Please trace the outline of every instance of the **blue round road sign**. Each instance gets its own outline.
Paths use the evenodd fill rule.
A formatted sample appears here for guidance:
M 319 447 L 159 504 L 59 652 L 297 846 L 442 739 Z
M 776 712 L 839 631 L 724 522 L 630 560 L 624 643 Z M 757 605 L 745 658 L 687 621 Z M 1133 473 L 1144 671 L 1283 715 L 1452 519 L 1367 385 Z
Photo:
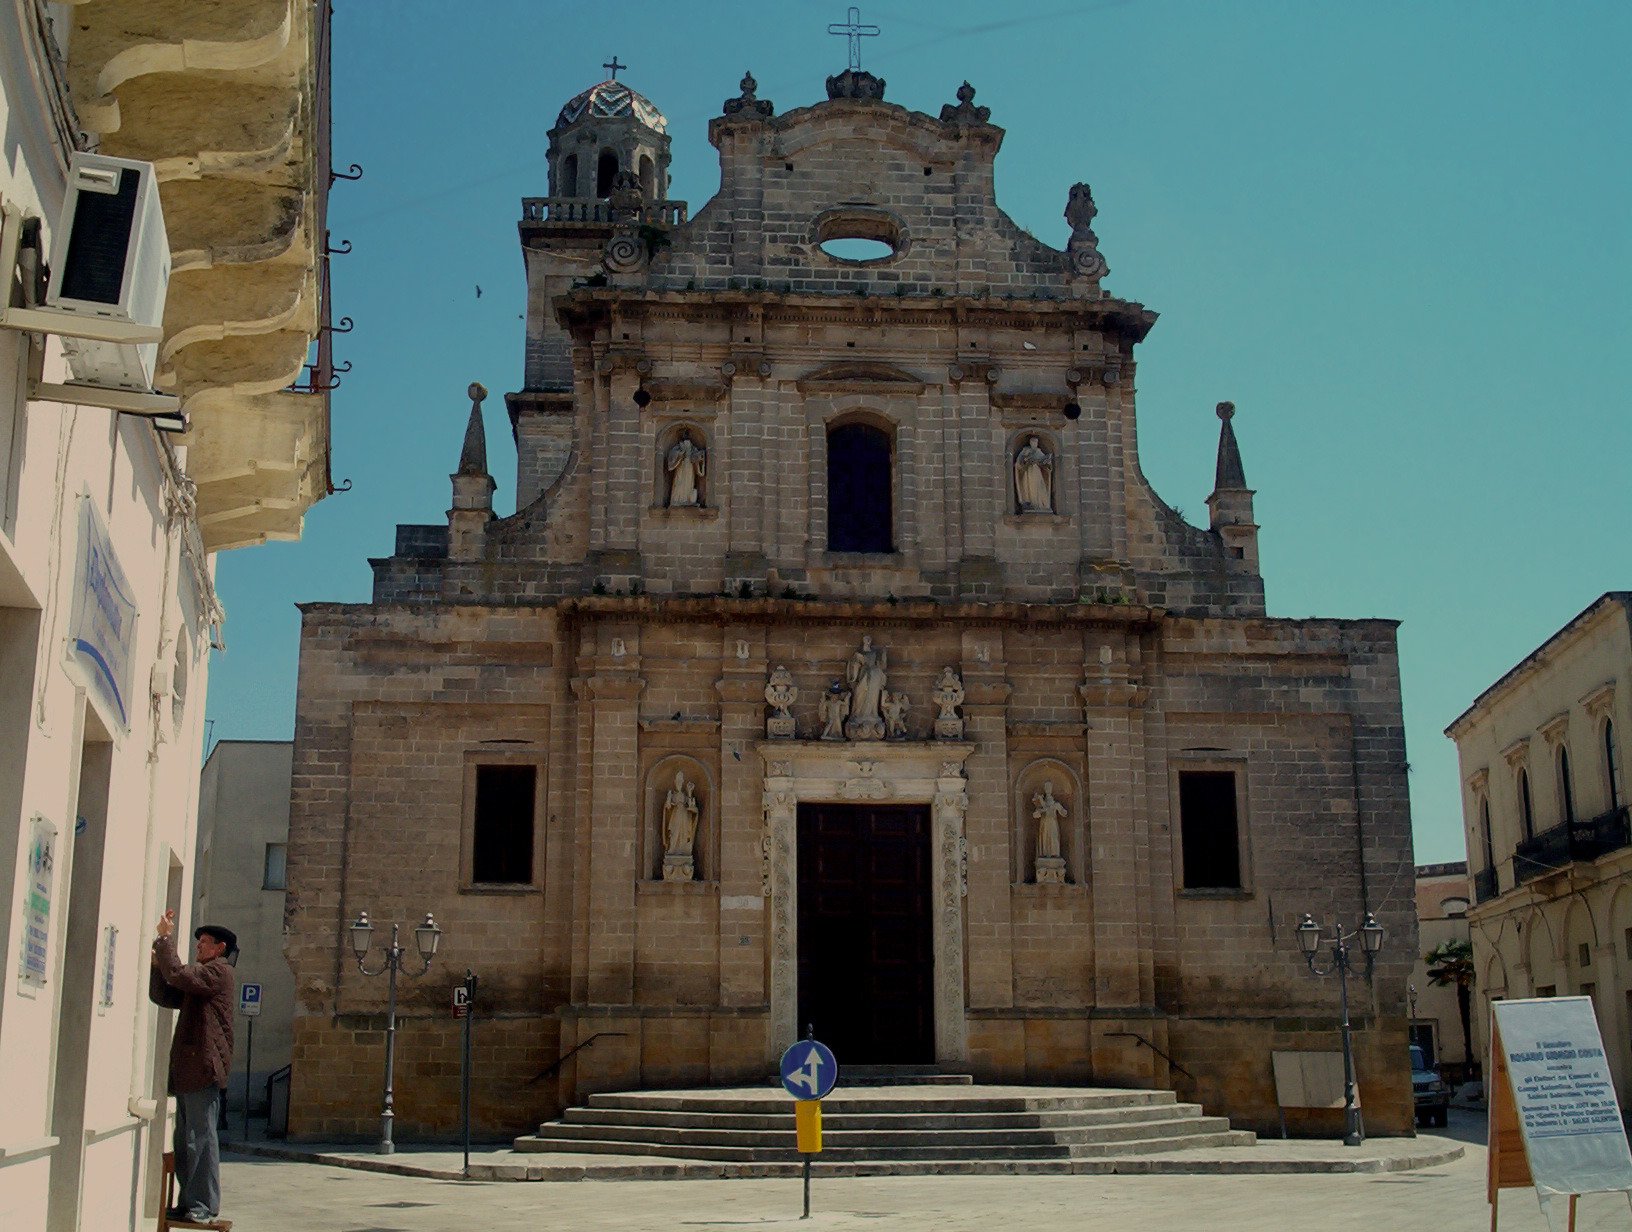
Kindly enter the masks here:
M 780 1064 L 781 1082 L 785 1089 L 797 1099 L 808 1100 L 823 1098 L 837 1085 L 839 1067 L 833 1052 L 825 1045 L 813 1040 L 799 1040 L 783 1054 Z

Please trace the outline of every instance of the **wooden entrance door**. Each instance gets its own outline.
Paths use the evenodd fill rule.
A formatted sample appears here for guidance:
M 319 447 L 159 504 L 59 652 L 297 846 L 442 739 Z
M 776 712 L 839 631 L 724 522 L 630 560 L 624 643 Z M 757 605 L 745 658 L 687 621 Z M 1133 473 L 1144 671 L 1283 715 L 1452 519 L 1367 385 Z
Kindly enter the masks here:
M 930 814 L 928 805 L 898 805 L 801 803 L 797 814 L 799 1031 L 813 1024 L 817 1038 L 831 1046 L 841 1064 L 925 1064 L 934 1062 L 933 957 L 930 888 Z

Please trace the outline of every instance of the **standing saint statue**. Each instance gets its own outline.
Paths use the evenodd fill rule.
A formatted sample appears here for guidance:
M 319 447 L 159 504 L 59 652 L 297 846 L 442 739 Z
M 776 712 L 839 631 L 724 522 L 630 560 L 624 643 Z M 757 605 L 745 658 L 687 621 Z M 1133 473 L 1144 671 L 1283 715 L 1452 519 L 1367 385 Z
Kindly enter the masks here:
M 1052 780 L 1045 780 L 1041 790 L 1032 796 L 1033 818 L 1038 823 L 1035 872 L 1037 884 L 1063 884 L 1065 880 L 1065 864 L 1062 854 L 1060 819 L 1067 813 L 1066 806 L 1055 797 Z
M 1028 443 L 1017 452 L 1014 461 L 1014 478 L 1018 509 L 1022 513 L 1040 512 L 1044 513 L 1053 512 L 1052 485 L 1053 455 L 1041 446 L 1039 436 L 1029 436 Z
M 689 429 L 682 429 L 681 436 L 667 452 L 665 459 L 665 468 L 670 477 L 668 504 L 670 508 L 699 507 L 703 504 L 702 485 L 706 470 L 706 449 L 693 439 Z
M 845 723 L 851 711 L 851 693 L 836 679 L 821 697 L 819 704 L 819 714 L 824 726 L 820 736 L 821 740 L 843 740 L 845 736 Z
M 881 704 L 886 685 L 887 651 L 882 648 L 874 648 L 871 635 L 864 635 L 860 649 L 852 654 L 846 668 L 846 680 L 851 690 L 850 717 L 844 728 L 845 734 L 850 739 L 882 739 L 885 733 Z
M 663 832 L 665 847 L 662 878 L 666 881 L 688 881 L 694 878 L 694 845 L 699 816 L 699 808 L 695 794 L 695 785 L 687 780 L 683 771 L 676 771 L 673 788 L 667 792 L 663 813 Z

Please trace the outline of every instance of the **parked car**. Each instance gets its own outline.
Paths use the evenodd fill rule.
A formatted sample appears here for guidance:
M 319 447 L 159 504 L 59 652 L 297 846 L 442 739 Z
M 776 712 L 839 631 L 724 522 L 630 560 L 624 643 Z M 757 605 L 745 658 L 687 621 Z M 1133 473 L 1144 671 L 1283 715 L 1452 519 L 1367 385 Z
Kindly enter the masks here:
M 1429 1063 L 1423 1049 L 1418 1044 L 1409 1047 L 1416 1121 L 1419 1126 L 1445 1127 L 1448 1123 L 1448 1113 L 1451 1089 L 1444 1081 L 1437 1067 Z

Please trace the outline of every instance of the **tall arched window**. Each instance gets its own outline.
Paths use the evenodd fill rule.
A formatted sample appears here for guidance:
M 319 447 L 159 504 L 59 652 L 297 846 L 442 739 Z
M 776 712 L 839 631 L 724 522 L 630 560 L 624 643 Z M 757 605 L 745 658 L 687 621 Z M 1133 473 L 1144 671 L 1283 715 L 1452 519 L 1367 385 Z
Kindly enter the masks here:
M 612 149 L 602 149 L 597 164 L 596 187 L 596 198 L 605 198 L 611 195 L 613 183 L 619 170 L 619 162 L 617 154 Z
M 1518 777 L 1518 786 L 1523 834 L 1525 839 L 1533 838 L 1535 833 L 1533 807 L 1528 774 L 1525 769 L 1520 769 Z
M 850 422 L 831 428 L 827 437 L 828 550 L 836 552 L 893 553 L 891 442 L 888 433 L 870 423 Z
M 1575 809 L 1569 757 L 1567 747 L 1560 745 L 1557 755 L 1557 768 L 1559 787 L 1560 819 L 1563 824 L 1575 821 Z
M 1495 864 L 1489 805 L 1488 798 L 1481 798 L 1480 836 L 1482 846 L 1483 864 L 1484 869 L 1494 870 Z
M 1623 795 L 1612 720 L 1606 720 L 1603 726 L 1603 753 L 1609 800 L 1610 810 L 1621 808 Z
M 578 159 L 575 153 L 566 156 L 562 161 L 559 181 L 557 185 L 557 195 L 563 197 L 575 197 L 579 196 L 578 173 Z

